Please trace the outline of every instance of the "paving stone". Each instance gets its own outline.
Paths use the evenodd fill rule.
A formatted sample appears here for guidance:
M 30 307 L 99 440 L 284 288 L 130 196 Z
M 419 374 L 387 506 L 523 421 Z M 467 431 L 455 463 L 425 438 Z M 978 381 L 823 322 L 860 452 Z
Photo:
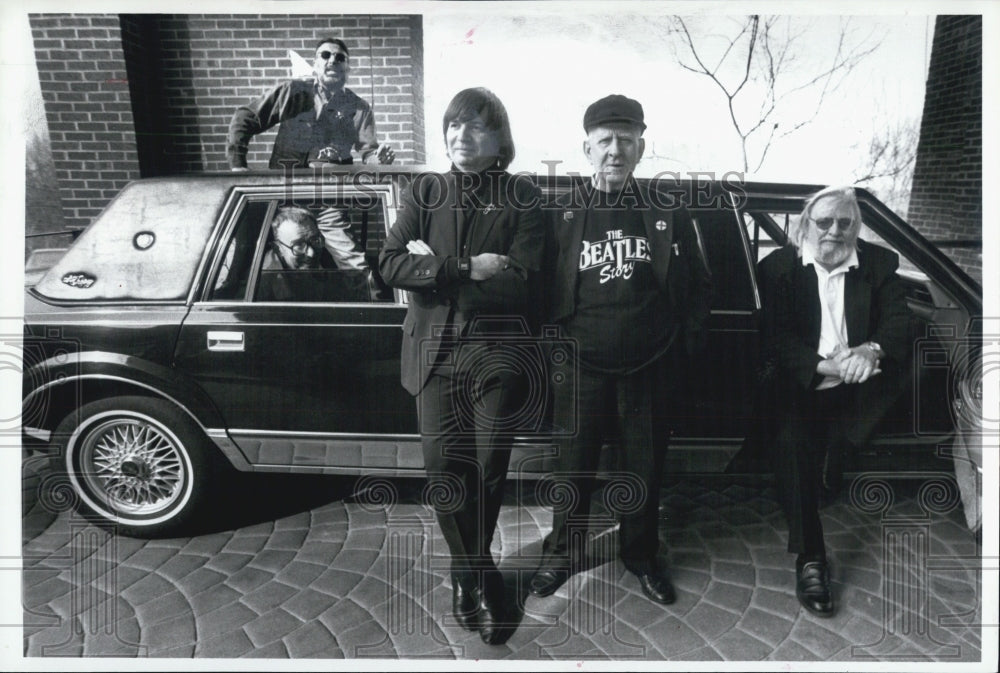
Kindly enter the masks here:
M 709 603 L 701 601 L 690 611 L 685 616 L 685 622 L 697 633 L 702 637 L 710 641 L 733 628 L 739 619 L 739 615 Z
M 116 633 L 112 634 L 102 633 L 85 635 L 83 644 L 82 657 L 130 657 L 145 656 L 147 653 L 144 647 L 138 644 L 138 626 L 133 624 L 134 628 L 127 633 Z
M 353 531 L 349 532 L 345 541 L 345 547 L 354 550 L 367 550 L 380 551 L 386 543 L 386 528 L 378 530 Z
M 265 534 L 255 534 L 245 529 L 241 529 L 241 531 L 230 540 L 224 549 L 225 552 L 247 554 L 253 555 L 261 551 L 267 543 L 270 535 L 270 530 Z
M 195 652 L 195 657 L 218 658 L 235 658 L 243 656 L 254 649 L 254 645 L 242 630 L 237 630 L 232 632 L 228 632 L 223 635 L 207 639 L 199 637 Z
M 279 572 L 295 559 L 295 552 L 269 549 L 265 549 L 255 555 L 249 566 L 274 573 Z
M 175 584 L 179 591 L 188 596 L 193 596 L 215 585 L 222 583 L 226 576 L 221 573 L 202 567 L 201 567 L 188 574 L 175 580 Z
M 664 606 L 655 603 L 640 593 L 627 592 L 615 606 L 615 614 L 620 621 L 642 632 L 651 625 L 663 619 L 669 614 Z
M 256 647 L 261 647 L 266 644 L 282 638 L 301 626 L 303 622 L 283 609 L 279 608 L 262 615 L 256 619 L 246 624 L 242 627 Z
M 238 601 L 242 594 L 238 591 L 224 584 L 217 584 L 189 598 L 195 615 L 199 617 L 224 606 L 230 605 Z
M 309 534 L 309 529 L 295 529 L 291 530 L 277 530 L 272 534 L 267 542 L 266 548 L 274 550 L 284 550 L 296 552 L 300 549 L 305 542 Z
M 206 564 L 207 568 L 229 575 L 243 568 L 253 560 L 253 555 L 244 553 L 240 553 L 220 552 L 212 557 Z
M 311 539 L 303 545 L 296 558 L 300 561 L 320 564 L 328 567 L 343 549 L 343 543 L 325 542 L 316 542 Z
M 337 597 L 344 597 L 351 593 L 360 582 L 364 579 L 364 575 L 358 572 L 344 570 L 330 569 L 325 572 L 310 584 L 313 589 Z
M 752 636 L 772 646 L 776 646 L 787 638 L 794 623 L 795 614 L 785 617 L 750 607 L 743 614 L 738 623 L 738 628 Z
M 346 657 L 355 658 L 387 654 L 393 656 L 397 655 L 394 648 L 383 627 L 371 618 L 343 631 L 332 631 Z
M 251 650 L 241 658 L 281 659 L 285 659 L 289 657 L 287 649 L 282 641 L 278 641 L 253 650 Z
M 324 572 L 327 570 L 326 566 L 314 563 L 309 563 L 296 559 L 291 562 L 275 575 L 275 579 L 284 583 L 302 588 L 309 585 Z
M 180 551 L 184 554 L 211 557 L 222 551 L 233 535 L 232 531 L 223 533 L 215 533 L 198 536 L 190 539 Z
M 240 600 L 258 613 L 261 614 L 284 603 L 299 592 L 297 588 L 274 581 L 269 581 L 256 589 L 244 595 Z
M 200 569 L 205 565 L 207 558 L 202 556 L 179 553 L 168 560 L 158 569 L 158 573 L 170 580 L 176 582 L 183 578 Z
M 724 658 L 715 649 L 710 646 L 706 646 L 695 650 L 684 653 L 677 658 L 687 661 L 724 661 Z
M 819 659 L 825 660 L 833 653 L 851 644 L 847 640 L 831 629 L 820 625 L 815 620 L 819 620 L 803 610 L 803 618 L 797 620 L 790 633 L 790 637 L 807 649 L 815 653 Z M 827 622 L 834 622 L 828 618 Z
M 177 548 L 163 547 L 145 547 L 128 556 L 121 564 L 149 571 L 155 570 L 176 556 L 178 552 Z
M 816 661 L 817 657 L 813 652 L 803 647 L 792 639 L 788 639 L 779 645 L 767 659 L 778 661 Z
M 243 568 L 231 575 L 225 580 L 226 584 L 243 594 L 248 593 L 273 579 L 274 573 L 249 566 Z
M 668 615 L 668 617 L 645 629 L 644 634 L 666 658 L 678 657 L 682 653 L 695 650 L 706 645 L 706 641 L 692 628 L 676 617 Z
M 242 603 L 236 602 L 221 607 L 198 617 L 197 622 L 199 639 L 208 639 L 238 632 L 242 633 L 242 627 L 260 616 Z
M 757 661 L 765 659 L 773 652 L 773 648 L 766 643 L 738 629 L 734 628 L 723 634 L 712 643 L 712 647 L 722 655 L 725 660 L 752 661 Z
M 280 532 L 297 531 L 306 531 L 310 527 L 312 520 L 312 514 L 309 512 L 302 512 L 285 517 L 274 522 L 274 530 L 275 534 Z
M 157 651 L 173 647 L 184 645 L 194 646 L 196 639 L 195 621 L 192 615 L 180 615 L 159 623 L 153 628 L 142 628 L 142 644 L 148 647 L 150 656 L 155 656 Z
M 153 600 L 134 606 L 135 615 L 143 626 L 147 628 L 182 614 L 192 615 L 192 607 L 188 600 L 175 589 L 168 593 Z
M 24 606 L 30 608 L 36 608 L 43 605 L 56 598 L 68 594 L 72 589 L 72 584 L 58 576 L 46 579 L 30 586 L 30 591 L 26 589 L 23 593 L 23 597 Z
M 154 574 L 147 574 L 146 576 L 122 591 L 121 594 L 130 604 L 137 606 L 158 598 L 162 596 L 175 591 L 174 586 L 169 581 L 158 575 Z
M 336 599 L 329 595 L 307 587 L 299 591 L 284 603 L 282 607 L 302 621 L 307 621 L 317 617 L 335 603 Z
M 334 636 L 318 621 L 309 621 L 284 637 L 283 641 L 289 656 L 294 659 L 312 656 L 327 656 L 332 652 L 340 652 L 339 644 Z
M 704 599 L 715 605 L 719 606 L 737 613 L 742 613 L 749 604 L 752 593 L 751 589 L 733 584 L 713 580 L 710 586 L 704 595 Z
M 787 592 L 763 588 L 756 588 L 753 592 L 751 599 L 751 605 L 767 612 L 781 616 L 786 616 L 793 620 L 801 609 L 793 589 Z
M 363 572 L 370 568 L 375 564 L 379 557 L 379 551 L 356 549 L 345 549 L 339 553 L 330 565 L 333 568 L 347 570 L 357 572 Z
M 717 561 L 712 564 L 711 576 L 716 580 L 749 587 L 755 586 L 756 575 L 754 567 L 749 562 L 743 563 L 735 563 L 724 561 Z

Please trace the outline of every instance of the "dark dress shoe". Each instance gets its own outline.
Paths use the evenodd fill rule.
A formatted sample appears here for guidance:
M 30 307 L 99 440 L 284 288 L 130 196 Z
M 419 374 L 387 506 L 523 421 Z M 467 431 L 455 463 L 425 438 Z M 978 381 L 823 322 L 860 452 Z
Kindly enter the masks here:
M 476 598 L 478 606 L 479 630 L 480 636 L 484 643 L 492 645 L 500 642 L 503 634 L 502 630 L 504 623 L 504 612 L 502 598 L 502 592 L 483 589 L 477 589 L 472 593 Z
M 566 569 L 550 568 L 545 568 L 537 571 L 530 582 L 529 590 L 532 595 L 540 597 L 546 597 L 554 594 L 568 579 L 569 573 Z
M 653 561 L 641 565 L 628 568 L 638 579 L 644 594 L 656 603 L 667 605 L 675 602 L 676 598 L 674 589 L 667 573 L 659 569 Z
M 797 572 L 796 595 L 801 605 L 810 612 L 820 617 L 831 617 L 834 613 L 834 604 L 829 585 L 829 573 L 828 564 L 824 561 L 810 561 L 797 565 Z
M 479 606 L 473 591 L 466 590 L 459 582 L 453 579 L 453 613 L 458 624 L 464 629 L 470 631 L 474 631 L 478 629 L 479 623 L 478 616 Z

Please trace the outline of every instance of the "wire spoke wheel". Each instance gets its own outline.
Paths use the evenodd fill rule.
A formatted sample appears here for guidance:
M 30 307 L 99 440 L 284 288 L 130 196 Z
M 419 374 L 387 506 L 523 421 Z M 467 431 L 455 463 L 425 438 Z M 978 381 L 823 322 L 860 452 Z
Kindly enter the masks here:
M 82 475 L 90 491 L 102 498 L 109 507 L 139 515 L 150 515 L 169 507 L 182 495 L 184 482 L 191 477 L 184 468 L 184 464 L 176 438 L 149 422 L 136 419 L 121 418 L 105 421 L 91 431 L 82 445 L 79 458 Z
M 60 461 L 82 506 L 123 533 L 144 536 L 183 532 L 196 522 L 199 511 L 210 497 L 219 462 L 207 437 L 185 412 L 164 401 L 146 397 L 133 396 L 108 398 L 86 404 L 65 419 L 56 433 L 62 452 Z

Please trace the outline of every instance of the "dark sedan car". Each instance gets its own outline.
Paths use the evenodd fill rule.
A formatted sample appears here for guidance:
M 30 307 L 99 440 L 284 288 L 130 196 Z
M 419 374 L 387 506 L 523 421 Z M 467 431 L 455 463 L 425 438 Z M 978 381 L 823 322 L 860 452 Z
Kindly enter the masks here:
M 243 173 L 140 180 L 127 186 L 59 259 L 25 291 L 24 439 L 47 446 L 84 508 L 131 534 L 148 535 L 179 530 L 197 516 L 225 470 L 397 475 L 418 474 L 422 468 L 415 405 L 399 384 L 400 330 L 406 310 L 407 294 L 388 289 L 377 275 L 376 257 L 395 216 L 399 191 L 414 171 L 368 172 L 356 169 L 298 174 Z M 819 187 L 776 184 L 679 181 L 658 186 L 661 192 L 690 206 L 716 289 L 710 324 L 709 362 L 693 363 L 692 386 L 671 442 L 670 468 L 690 472 L 721 472 L 740 447 L 751 425 L 758 370 L 758 294 L 754 264 L 785 239 L 806 197 Z M 963 390 L 965 406 L 978 404 L 965 371 L 954 367 L 976 342 L 982 288 L 870 194 L 859 191 L 865 226 L 862 236 L 896 249 L 914 318 L 915 353 L 910 384 L 891 405 L 873 446 L 876 453 L 897 455 L 931 451 L 955 433 L 951 402 Z M 325 269 L 285 275 L 286 299 L 274 299 L 275 272 L 262 263 L 271 244 L 270 220 L 278 207 L 293 203 L 321 216 L 335 210 L 365 253 L 368 268 Z M 544 472 L 548 442 L 542 401 L 519 439 L 510 469 L 521 477 Z M 525 333 L 524 370 L 545 390 L 545 367 L 532 360 L 552 351 L 536 347 L 542 338 Z M 547 199 L 570 188 L 572 177 L 537 178 Z

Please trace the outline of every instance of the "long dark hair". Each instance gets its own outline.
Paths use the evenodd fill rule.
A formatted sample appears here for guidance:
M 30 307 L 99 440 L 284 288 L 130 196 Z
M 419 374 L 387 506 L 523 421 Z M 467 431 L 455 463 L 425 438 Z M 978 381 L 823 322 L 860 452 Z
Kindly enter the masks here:
M 515 157 L 515 149 L 506 108 L 492 91 L 482 87 L 463 89 L 454 96 L 444 114 L 442 132 L 446 136 L 449 124 L 453 121 L 465 121 L 479 114 L 487 128 L 497 133 L 499 138 L 499 145 L 497 166 L 502 169 L 506 169 Z

